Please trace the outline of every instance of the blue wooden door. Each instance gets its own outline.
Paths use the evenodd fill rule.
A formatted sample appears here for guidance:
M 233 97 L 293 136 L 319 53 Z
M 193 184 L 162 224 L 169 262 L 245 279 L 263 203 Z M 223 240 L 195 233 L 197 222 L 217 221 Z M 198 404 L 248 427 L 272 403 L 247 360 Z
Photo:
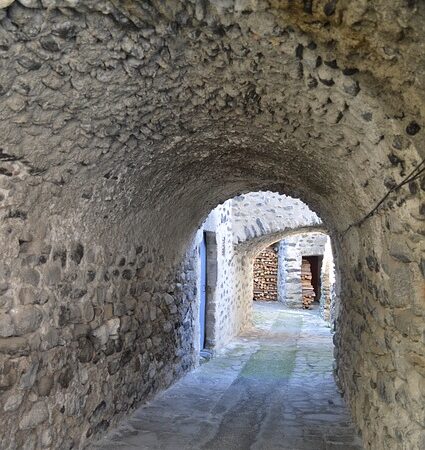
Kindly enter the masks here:
M 200 276 L 200 335 L 200 350 L 204 349 L 205 343 L 205 334 L 206 312 L 206 299 L 207 277 L 207 270 L 206 266 L 207 262 L 207 256 L 206 245 L 205 232 L 200 246 L 200 261 L 201 265 Z

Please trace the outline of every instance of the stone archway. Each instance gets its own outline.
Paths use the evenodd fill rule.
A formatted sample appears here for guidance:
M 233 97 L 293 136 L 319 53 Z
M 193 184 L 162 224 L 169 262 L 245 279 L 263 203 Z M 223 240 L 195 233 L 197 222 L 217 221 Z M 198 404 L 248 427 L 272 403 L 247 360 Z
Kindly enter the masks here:
M 200 264 L 198 250 L 205 234 L 207 238 L 207 252 L 209 256 L 207 264 L 206 348 L 212 351 L 220 350 L 235 336 L 252 323 L 252 317 L 253 263 L 256 254 L 269 245 L 300 232 L 324 231 L 324 226 L 318 216 L 314 213 L 300 200 L 270 192 L 251 192 L 231 199 L 213 209 L 197 233 L 185 257 L 187 263 L 195 267 L 194 278 L 199 280 Z M 200 300 L 200 284 L 197 288 L 196 305 Z M 199 333 L 195 326 L 195 336 Z M 195 316 L 199 315 L 195 310 Z
M 424 96 L 422 71 L 425 6 L 419 2 L 294 2 L 110 2 L 20 1 L 0 10 L 1 68 L 0 115 L 2 120 L 0 164 L 1 222 L 1 326 L 2 448 L 21 448 L 23 444 L 67 448 L 95 438 L 141 401 L 170 384 L 194 365 L 191 262 L 182 264 L 182 255 L 208 212 L 222 201 L 241 193 L 268 189 L 301 198 L 320 214 L 334 241 L 341 281 L 341 301 L 336 338 L 338 373 L 347 400 L 367 448 L 422 447 L 424 402 L 423 301 L 424 275 L 423 246 L 424 189 L 423 176 L 393 190 L 410 173 L 419 174 L 424 154 L 422 145 Z M 391 195 L 376 214 L 359 223 L 392 188 Z

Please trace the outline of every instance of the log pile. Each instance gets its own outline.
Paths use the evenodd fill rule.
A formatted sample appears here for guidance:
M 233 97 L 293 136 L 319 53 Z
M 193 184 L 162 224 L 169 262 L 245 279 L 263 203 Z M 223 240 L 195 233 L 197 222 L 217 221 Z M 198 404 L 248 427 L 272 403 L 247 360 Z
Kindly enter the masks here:
M 254 262 L 254 288 L 253 297 L 254 301 L 277 301 L 277 282 L 278 260 L 277 253 L 272 247 L 268 247 L 258 255 Z
M 311 266 L 309 261 L 303 258 L 302 261 L 301 272 L 302 294 L 302 300 L 303 308 L 310 309 L 311 304 L 315 301 L 315 294 L 314 289 L 312 283 L 312 279 Z

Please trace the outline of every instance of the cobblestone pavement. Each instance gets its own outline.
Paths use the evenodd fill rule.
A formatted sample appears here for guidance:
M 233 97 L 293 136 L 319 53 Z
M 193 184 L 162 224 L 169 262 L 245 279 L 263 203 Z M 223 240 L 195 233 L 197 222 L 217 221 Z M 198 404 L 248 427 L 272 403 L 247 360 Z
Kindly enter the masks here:
M 232 342 L 221 355 L 202 365 L 146 405 L 140 408 L 127 420 L 105 437 L 95 448 L 108 449 L 162 449 L 176 450 L 199 449 L 234 450 L 362 450 L 361 442 L 356 434 L 344 404 L 337 391 L 332 375 L 333 349 L 331 331 L 315 312 L 287 310 L 276 304 L 255 303 L 254 327 Z

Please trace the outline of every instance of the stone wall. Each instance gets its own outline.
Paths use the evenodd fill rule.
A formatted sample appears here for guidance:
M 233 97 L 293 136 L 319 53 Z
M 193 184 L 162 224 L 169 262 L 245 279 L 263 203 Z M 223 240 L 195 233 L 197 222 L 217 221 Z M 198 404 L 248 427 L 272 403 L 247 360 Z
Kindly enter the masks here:
M 180 261 L 199 227 L 213 207 L 239 194 L 266 189 L 300 198 L 319 214 L 333 239 L 340 304 L 335 337 L 337 374 L 367 449 L 422 449 L 424 436 L 424 250 L 425 184 L 420 173 L 424 156 L 425 79 L 423 54 L 425 2 L 397 0 L 292 2 L 280 1 L 110 1 L 22 0 L 0 10 L 0 181 L 2 334 L 1 343 L 1 404 L 9 406 L 2 412 L 1 447 L 13 448 L 42 446 L 60 449 L 85 445 L 91 427 L 91 440 L 147 396 L 138 367 L 139 355 L 151 354 L 157 371 L 148 383 L 155 392 L 190 367 L 193 354 L 184 337 L 193 334 L 189 276 L 181 280 Z M 148 306 L 138 294 L 134 315 L 125 288 L 132 284 L 121 273 L 142 266 L 141 293 L 159 294 L 162 315 L 152 330 L 152 349 L 144 337 L 134 341 L 122 330 L 116 352 L 96 358 L 86 363 L 78 361 L 77 324 L 51 326 L 62 309 L 71 311 L 90 302 L 75 289 L 91 293 L 86 280 L 91 249 L 100 254 L 95 273 L 118 270 L 118 276 L 105 282 L 105 300 L 90 300 L 95 311 L 93 330 L 104 326 L 113 343 L 116 329 L 108 320 L 132 316 L 130 334 L 149 332 Z M 53 249 L 66 248 L 70 255 L 80 242 L 85 250 L 80 265 L 67 256 L 60 281 L 68 287 L 49 286 L 48 266 L 62 264 Z M 58 333 L 60 346 L 41 352 L 41 333 Z M 37 389 L 45 374 L 56 373 L 48 397 Z M 100 313 L 107 303 L 127 306 L 123 316 Z M 117 258 L 123 256 L 127 262 L 141 245 L 145 253 L 131 266 L 119 266 Z M 20 290 L 35 287 L 44 294 L 33 303 Z M 67 383 L 68 375 L 59 376 L 65 364 L 82 374 Z M 122 359 L 122 367 L 110 376 L 106 361 Z M 88 399 L 79 415 L 64 415 L 72 405 L 78 405 Z M 43 423 L 20 422 L 33 409 Z M 79 379 L 92 386 L 89 396 L 80 396 Z M 12 312 L 32 311 L 17 323 Z M 28 373 L 39 354 L 43 359 Z M 388 192 L 380 208 L 369 214 Z M 179 313 L 172 317 L 173 303 Z
M 235 197 L 232 201 L 232 219 L 233 240 L 236 245 L 251 242 L 257 245 L 263 236 L 266 240 L 273 236 L 278 236 L 284 232 L 288 233 L 292 230 L 304 227 L 320 227 L 322 223 L 321 219 L 304 203 L 300 200 L 276 193 L 272 192 L 250 192 L 250 193 Z
M 193 322 L 194 272 L 190 262 L 181 270 L 164 267 L 162 272 L 157 272 L 161 256 L 145 247 L 132 245 L 114 229 L 114 241 L 104 246 L 83 235 L 64 234 L 64 224 L 53 221 L 47 227 L 43 223 L 37 228 L 22 215 L 3 220 L 1 247 L 5 250 L 2 268 L 2 310 L 0 324 L 2 432 L 0 447 L 6 449 L 73 448 L 86 440 L 97 436 L 138 403 L 164 388 L 194 365 L 192 334 Z M 175 279 L 173 273 L 183 273 Z
M 214 259 L 207 263 L 207 273 L 215 272 L 212 278 L 208 276 L 207 289 L 207 296 L 206 347 L 214 351 L 219 351 L 233 337 L 249 324 L 250 318 L 250 307 L 246 303 L 246 291 L 251 286 L 252 277 L 246 276 L 248 262 L 243 254 L 238 254 L 233 244 L 232 222 L 233 218 L 232 201 L 230 200 L 219 206 L 212 211 L 197 234 L 197 242 L 202 238 L 202 233 L 207 232 L 213 233 L 207 243 L 207 254 L 212 246 L 216 246 Z
M 324 248 L 321 272 L 321 285 L 320 308 L 321 315 L 326 322 L 334 323 L 338 315 L 338 311 L 339 301 L 336 297 L 336 285 L 335 268 L 330 238 L 328 236 Z
M 216 352 L 220 351 L 231 338 L 238 334 L 251 323 L 253 284 L 253 265 L 255 257 L 264 247 L 289 234 L 298 232 L 300 228 L 305 229 L 316 229 L 322 227 L 319 217 L 314 213 L 300 200 L 270 192 L 251 192 L 227 201 L 213 209 L 197 233 L 193 244 L 195 256 L 200 254 L 198 249 L 203 233 L 207 232 L 207 253 L 212 253 L 207 269 L 207 304 L 206 347 Z M 194 263 L 197 268 L 199 277 L 199 257 Z M 200 333 L 197 327 L 194 334 Z M 198 296 L 196 304 L 200 301 Z
M 328 238 L 325 234 L 312 232 L 290 236 L 279 242 L 278 259 L 278 300 L 291 308 L 302 308 L 302 303 L 301 266 L 302 256 L 323 255 L 325 250 L 325 245 Z

